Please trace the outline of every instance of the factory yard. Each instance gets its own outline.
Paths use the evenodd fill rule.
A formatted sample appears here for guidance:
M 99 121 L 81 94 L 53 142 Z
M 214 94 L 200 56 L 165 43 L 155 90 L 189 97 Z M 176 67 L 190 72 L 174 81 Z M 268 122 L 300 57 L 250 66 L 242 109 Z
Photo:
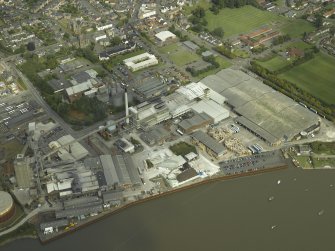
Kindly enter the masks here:
M 312 59 L 307 62 L 293 68 L 279 75 L 281 77 L 297 85 L 297 86 L 323 101 L 329 104 L 334 104 L 335 100 L 334 84 L 335 60 L 334 58 L 328 55 L 324 54 L 320 52 Z

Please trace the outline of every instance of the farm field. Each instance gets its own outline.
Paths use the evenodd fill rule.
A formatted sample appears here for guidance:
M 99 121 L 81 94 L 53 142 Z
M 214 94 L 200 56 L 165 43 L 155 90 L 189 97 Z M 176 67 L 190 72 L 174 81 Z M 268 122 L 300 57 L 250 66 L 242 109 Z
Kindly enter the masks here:
M 266 61 L 262 62 L 263 61 L 258 61 L 258 64 L 272 72 L 274 72 L 281 69 L 282 68 L 290 64 L 287 60 L 280 56 L 276 56 Z
M 169 45 L 163 47 L 159 49 L 160 52 L 166 54 L 172 62 L 178 66 L 183 66 L 190 63 L 194 61 L 197 61 L 201 59 L 199 55 L 198 55 L 194 52 L 192 52 L 183 46 L 183 45 L 176 43 Z
M 329 104 L 335 104 L 335 91 L 334 93 L 335 85 L 334 73 L 335 71 L 335 58 L 328 55 L 322 53 L 318 53 L 314 58 L 285 72 L 279 76 L 295 84 L 299 87 L 315 96 L 320 99 Z

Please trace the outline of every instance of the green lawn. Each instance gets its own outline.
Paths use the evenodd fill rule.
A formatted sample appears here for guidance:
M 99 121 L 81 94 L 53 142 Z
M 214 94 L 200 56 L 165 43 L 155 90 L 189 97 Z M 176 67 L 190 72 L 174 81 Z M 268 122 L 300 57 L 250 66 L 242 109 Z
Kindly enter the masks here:
M 241 8 L 233 9 L 225 8 L 220 11 L 218 15 L 214 15 L 210 10 L 206 11 L 206 18 L 208 22 L 208 29 L 211 30 L 218 27 L 223 27 L 225 34 L 225 38 L 234 35 L 238 35 L 242 33 L 246 33 L 259 28 L 265 25 L 269 25 L 277 21 L 285 21 L 285 18 L 267 11 L 263 11 L 251 6 L 245 6 Z
M 176 43 L 166 46 L 165 46 L 159 49 L 160 52 L 166 54 L 172 62 L 178 66 L 183 66 L 190 63 L 194 61 L 198 61 L 202 58 L 194 52 L 192 52 L 183 46 L 183 45 Z
M 299 163 L 302 168 L 307 169 L 312 169 L 313 167 L 311 163 L 310 164 L 310 160 L 311 162 L 310 157 L 306 156 L 296 156 L 295 158 Z
M 335 58 L 328 55 L 322 53 L 318 53 L 314 58 L 298 66 L 297 66 L 282 74 L 280 76 L 295 84 L 306 91 L 319 98 L 325 102 L 329 104 L 335 104 L 335 80 L 334 76 L 335 68 Z
M 187 154 L 191 152 L 197 153 L 196 148 L 192 145 L 189 144 L 185 142 L 180 142 L 170 147 L 170 149 L 174 154 L 179 155 L 185 156 Z
M 322 142 L 316 141 L 316 142 L 309 143 L 311 147 L 313 152 L 317 154 L 324 154 L 335 155 L 335 142 Z
M 198 81 L 206 77 L 206 76 L 214 74 L 218 72 L 223 69 L 227 68 L 231 66 L 231 63 L 228 61 L 227 61 L 220 56 L 216 56 L 218 57 L 215 57 L 215 59 L 220 65 L 220 67 L 209 71 L 207 72 L 205 72 L 197 76 L 196 78 Z
M 291 38 L 300 38 L 303 36 L 304 32 L 311 32 L 315 30 L 315 27 L 309 22 L 305 20 L 299 19 L 294 19 L 292 20 L 287 20 L 285 24 L 281 27 L 281 30 L 282 32 L 291 36 Z
M 304 50 L 312 48 L 312 45 L 306 43 L 302 41 L 298 41 L 300 42 L 293 42 L 289 43 L 286 47 L 285 45 L 285 48 L 298 48 Z
M 324 158 L 314 157 L 313 159 L 313 163 L 315 168 L 321 168 L 327 166 L 327 167 L 331 167 L 335 168 L 335 158 Z
M 278 70 L 290 64 L 287 60 L 280 56 L 276 56 L 271 59 L 263 62 L 259 61 L 258 62 L 261 66 L 273 72 Z

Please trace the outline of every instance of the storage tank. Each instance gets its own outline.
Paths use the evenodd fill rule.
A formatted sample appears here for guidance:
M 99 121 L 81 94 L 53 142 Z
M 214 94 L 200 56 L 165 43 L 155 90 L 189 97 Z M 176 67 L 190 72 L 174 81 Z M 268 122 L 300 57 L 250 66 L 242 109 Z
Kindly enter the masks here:
M 3 222 L 7 220 L 13 216 L 15 211 L 14 204 L 13 200 L 10 194 L 6 192 L 2 191 L 0 191 L 0 222 Z

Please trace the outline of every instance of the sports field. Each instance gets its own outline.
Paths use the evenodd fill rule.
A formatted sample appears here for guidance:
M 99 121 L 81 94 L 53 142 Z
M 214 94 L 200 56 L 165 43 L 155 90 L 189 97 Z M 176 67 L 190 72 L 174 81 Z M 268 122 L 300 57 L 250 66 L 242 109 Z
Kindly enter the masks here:
M 222 27 L 225 33 L 224 32 L 225 37 L 236 35 L 249 32 L 256 29 L 260 28 L 261 26 L 273 24 L 277 21 L 285 21 L 285 18 L 272 13 L 267 11 L 263 11 L 251 6 L 243 6 L 245 7 L 233 9 L 225 8 L 220 11 L 218 15 L 214 15 L 210 10 L 206 11 L 206 19 L 208 22 L 208 29 L 212 30 L 217 27 Z
M 309 22 L 305 20 L 300 19 L 296 19 L 290 20 L 287 19 L 283 26 L 281 27 L 281 31 L 286 34 L 290 35 L 291 38 L 301 38 L 305 32 L 309 33 L 315 30 L 315 27 Z
M 196 53 L 191 51 L 186 48 L 181 44 L 177 43 L 173 43 L 175 44 L 168 45 L 163 47 L 159 49 L 160 52 L 166 54 L 172 62 L 178 66 L 183 66 L 194 61 L 197 61 L 201 58 Z
M 334 76 L 335 68 L 335 58 L 328 55 L 322 53 L 318 53 L 314 58 L 300 65 L 295 67 L 284 73 L 279 75 L 279 76 L 284 78 L 290 81 L 306 91 L 319 98 L 325 102 L 329 104 L 335 104 L 335 80 Z
M 291 63 L 282 57 L 280 56 L 276 56 L 268 60 L 263 62 L 259 61 L 258 62 L 261 66 L 273 72 L 278 70 L 290 64 Z

